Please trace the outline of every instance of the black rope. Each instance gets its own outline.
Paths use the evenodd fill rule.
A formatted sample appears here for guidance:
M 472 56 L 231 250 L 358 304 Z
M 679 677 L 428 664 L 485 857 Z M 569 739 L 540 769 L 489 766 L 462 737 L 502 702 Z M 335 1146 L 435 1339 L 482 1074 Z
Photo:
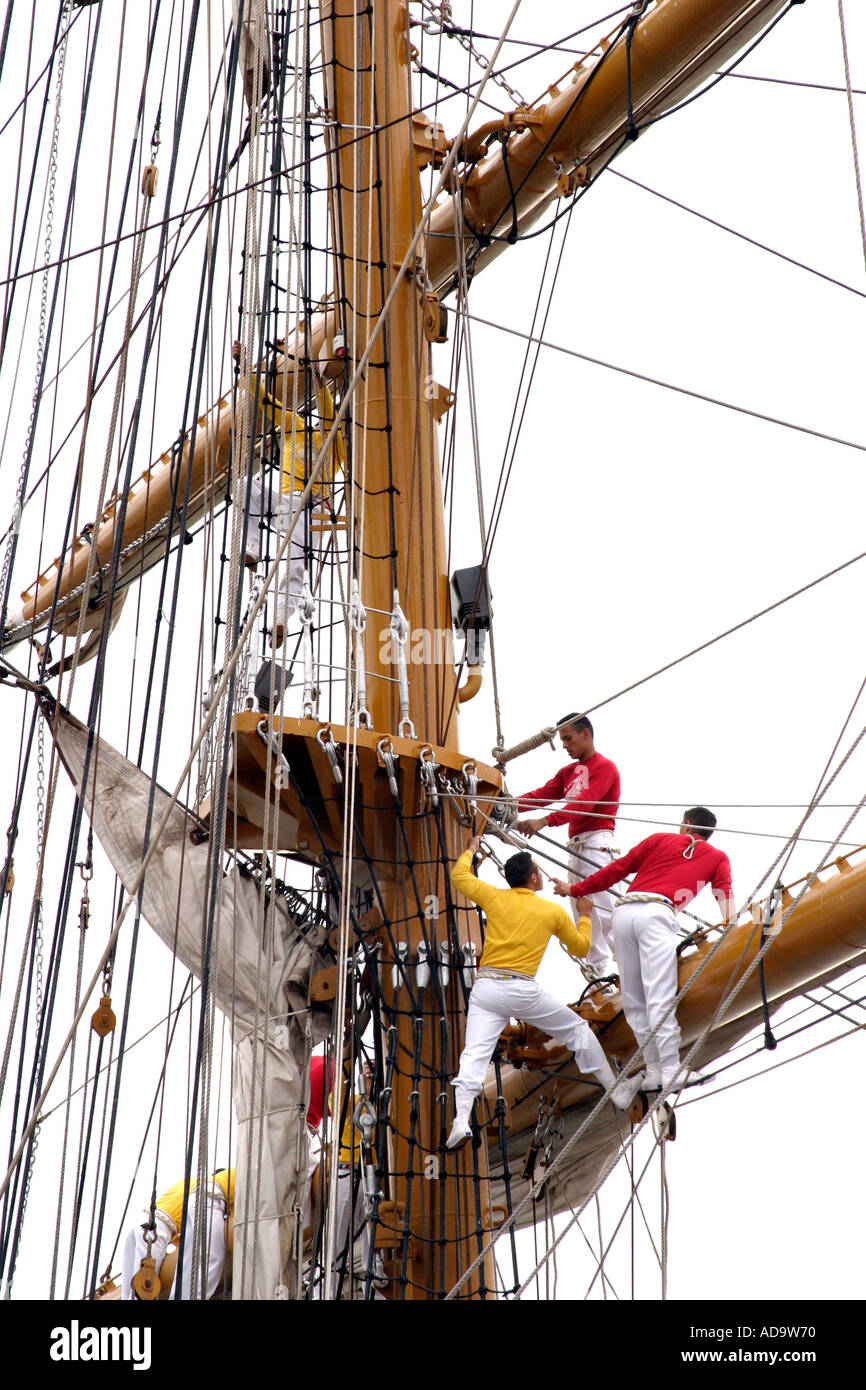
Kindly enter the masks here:
M 712 81 L 678 104 L 657 116 L 646 121 L 643 128 L 645 129 L 679 112 L 699 98 L 704 96 L 726 77 L 734 73 L 735 69 L 758 47 L 781 20 L 796 6 L 804 2 L 804 0 L 789 0 L 788 7 L 777 14 L 762 33 L 741 53 L 730 67 L 716 74 Z
M 759 951 L 758 969 L 764 1024 L 764 1048 L 771 1051 L 776 1049 L 777 1043 L 772 1031 L 765 979 L 763 950 L 777 910 L 781 905 L 783 891 L 781 881 L 777 881 L 767 902 L 762 922 Z
M 628 141 L 635 141 L 639 133 L 634 121 L 632 86 L 631 50 L 637 25 L 645 11 L 648 0 L 637 0 L 627 22 L 625 51 L 626 73 L 627 119 L 625 136 Z

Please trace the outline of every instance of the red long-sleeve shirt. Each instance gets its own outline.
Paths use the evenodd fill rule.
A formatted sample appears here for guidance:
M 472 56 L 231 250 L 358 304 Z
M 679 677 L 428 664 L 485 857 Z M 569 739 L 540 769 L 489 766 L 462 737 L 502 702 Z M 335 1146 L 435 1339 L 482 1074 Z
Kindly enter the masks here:
M 689 904 L 705 886 L 711 887 L 725 917 L 733 904 L 730 862 L 727 855 L 711 846 L 704 840 L 681 834 L 657 833 L 640 842 L 626 854 L 582 881 L 571 886 L 570 893 L 575 898 L 601 892 L 635 871 L 635 876 L 628 891 L 632 893 L 653 893 L 669 899 L 677 911 Z M 694 848 L 688 858 L 684 856 L 693 842 Z
M 328 1095 L 331 1088 L 331 1077 L 326 1072 L 325 1056 L 317 1055 L 311 1058 L 310 1065 L 310 1100 L 307 1108 L 306 1123 L 313 1129 L 318 1129 L 328 1102 Z
M 613 762 L 596 751 L 584 762 L 575 762 L 568 765 L 537 790 L 525 793 L 518 798 L 519 810 L 525 811 L 548 805 L 552 802 L 566 800 L 565 809 L 548 813 L 547 821 L 550 828 L 568 823 L 569 839 L 594 830 L 613 830 L 620 799 L 620 778 L 618 770 Z

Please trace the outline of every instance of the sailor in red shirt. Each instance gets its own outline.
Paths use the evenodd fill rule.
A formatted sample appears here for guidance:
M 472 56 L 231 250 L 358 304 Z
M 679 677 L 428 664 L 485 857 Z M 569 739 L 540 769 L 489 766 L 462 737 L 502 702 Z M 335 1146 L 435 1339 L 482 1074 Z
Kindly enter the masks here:
M 556 894 L 579 898 L 610 886 L 614 879 L 635 872 L 633 881 L 614 912 L 614 934 L 624 1012 L 645 1060 L 646 1073 L 619 1082 L 620 1088 L 667 1091 L 680 1071 L 680 1032 L 673 1003 L 678 987 L 676 912 L 691 902 L 704 887 L 711 886 L 726 925 L 734 916 L 730 863 L 726 854 L 706 844 L 717 822 L 712 812 L 702 807 L 685 812 L 678 834 L 652 834 L 612 865 L 573 885 L 555 880 Z
M 615 764 L 595 750 L 593 726 L 586 716 L 571 714 L 561 718 L 559 731 L 563 748 L 574 760 L 543 786 L 517 798 L 520 812 L 564 799 L 566 807 L 537 819 L 518 821 L 517 830 L 530 837 L 543 828 L 568 824 L 570 860 L 569 881 L 573 883 L 588 876 L 594 869 L 606 867 L 618 856 L 614 844 L 614 831 L 620 796 L 620 776 Z M 612 916 L 617 897 L 609 891 L 591 894 L 592 945 L 582 969 L 589 980 L 615 974 Z M 579 915 L 571 903 L 576 924 Z

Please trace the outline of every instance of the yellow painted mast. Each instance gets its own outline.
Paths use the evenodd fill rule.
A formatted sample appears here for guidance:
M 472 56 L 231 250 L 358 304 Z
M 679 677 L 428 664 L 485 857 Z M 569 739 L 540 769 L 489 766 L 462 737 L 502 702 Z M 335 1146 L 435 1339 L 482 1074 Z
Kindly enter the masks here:
M 375 732 L 414 737 L 431 747 L 437 761 L 458 751 L 456 680 L 451 645 L 446 540 L 429 345 L 424 336 L 426 278 L 421 257 L 403 277 L 352 404 L 353 506 L 362 522 L 356 556 L 362 600 L 368 613 L 365 637 L 367 702 Z M 399 1062 L 393 1080 L 390 1154 L 391 1188 L 378 1233 L 394 1277 L 389 1296 L 421 1300 L 448 1289 L 477 1252 L 476 1180 L 487 1207 L 483 1146 L 474 1177 L 469 1156 L 447 1156 L 448 1175 L 441 1173 L 442 1140 L 451 1120 L 451 1097 L 442 1085 L 442 1002 L 447 1016 L 448 1070 L 454 1072 L 463 1038 L 465 1006 L 454 935 L 449 935 L 442 847 L 430 817 L 415 816 L 413 759 L 402 758 L 402 825 L 386 813 L 378 828 L 376 856 L 386 887 L 386 916 L 396 924 L 384 953 L 383 990 L 397 1017 Z M 412 92 L 407 7 L 396 0 L 331 0 L 323 9 L 323 39 L 329 112 L 330 178 L 334 208 L 338 295 L 343 299 L 346 335 L 354 361 L 360 359 L 413 237 L 422 209 L 418 154 L 413 143 Z M 449 950 L 449 978 L 438 999 L 429 986 L 420 1014 L 409 1008 L 407 985 L 392 986 L 393 950 L 398 937 L 408 946 L 408 977 L 416 981 L 419 945 Z M 406 644 L 409 708 L 401 710 L 389 621 L 396 591 L 411 634 Z M 475 1276 L 469 1293 L 493 1287 L 492 1267 Z M 456 824 L 445 810 L 448 856 L 457 849 Z M 389 1221 L 401 1232 L 387 1245 Z M 417 912 L 418 892 L 426 905 L 423 922 Z M 489 1212 L 481 1210 L 481 1223 L 489 1228 Z M 433 660 L 412 661 L 413 650 Z

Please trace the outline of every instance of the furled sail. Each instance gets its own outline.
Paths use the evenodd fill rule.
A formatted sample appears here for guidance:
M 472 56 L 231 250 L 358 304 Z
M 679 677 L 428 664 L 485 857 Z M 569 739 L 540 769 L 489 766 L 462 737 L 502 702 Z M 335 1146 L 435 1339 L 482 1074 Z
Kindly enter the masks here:
M 202 979 L 207 959 L 215 1004 L 232 1020 L 234 1053 L 233 1096 L 237 1119 L 237 1165 L 233 1270 L 233 1297 L 271 1299 L 291 1296 L 296 1264 L 296 1240 L 309 1158 L 303 1109 L 309 1048 L 329 1033 L 329 1009 L 308 1009 L 308 985 L 324 932 L 314 929 L 300 933 L 283 902 L 276 898 L 267 909 L 256 881 L 243 877 L 234 860 L 221 879 L 215 912 L 207 912 L 211 858 L 207 844 L 194 843 L 189 834 L 198 823 L 183 806 L 175 805 L 143 878 L 142 914 L 159 937 L 197 978 Z M 58 751 L 83 801 L 94 830 L 124 887 L 131 893 L 143 857 L 152 785 L 150 777 L 58 706 L 53 728 Z M 158 827 L 170 800 L 167 793 L 155 786 L 151 824 Z M 312 1036 L 297 1020 L 312 1018 Z

